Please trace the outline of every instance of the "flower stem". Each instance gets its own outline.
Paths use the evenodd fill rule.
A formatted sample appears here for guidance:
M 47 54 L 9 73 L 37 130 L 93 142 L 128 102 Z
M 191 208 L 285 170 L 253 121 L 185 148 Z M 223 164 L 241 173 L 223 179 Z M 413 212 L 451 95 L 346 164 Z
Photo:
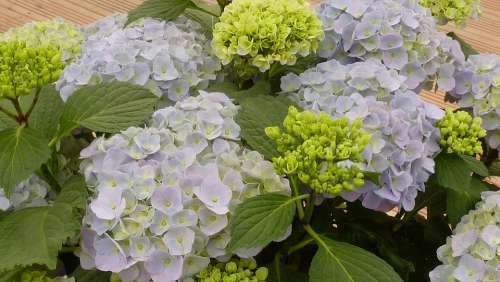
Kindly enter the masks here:
M 25 115 L 26 122 L 28 121 L 29 117 L 30 116 L 32 112 L 35 107 L 35 106 L 38 101 L 41 90 L 41 88 L 38 88 L 36 91 L 35 95 L 31 104 L 30 107 Z
M 298 185 L 297 180 L 295 176 L 290 176 L 290 182 L 293 195 L 294 196 L 298 196 L 300 195 Z M 296 203 L 299 219 L 302 223 L 305 217 L 304 209 L 302 204 L 302 200 L 297 198 Z
M 311 191 L 313 192 L 311 193 L 308 202 L 307 200 L 307 204 L 305 212 L 305 217 L 304 219 L 307 224 L 310 222 L 314 211 L 315 206 L 314 202 L 316 194 L 315 191 Z
M 308 238 L 291 247 L 289 249 L 287 253 L 289 255 L 290 255 L 295 252 L 301 249 L 315 241 L 316 240 L 312 238 Z
M 18 98 L 9 98 L 9 99 L 14 106 L 17 112 L 18 116 L 17 115 L 17 120 L 19 124 L 25 123 L 26 120 L 21 108 Z

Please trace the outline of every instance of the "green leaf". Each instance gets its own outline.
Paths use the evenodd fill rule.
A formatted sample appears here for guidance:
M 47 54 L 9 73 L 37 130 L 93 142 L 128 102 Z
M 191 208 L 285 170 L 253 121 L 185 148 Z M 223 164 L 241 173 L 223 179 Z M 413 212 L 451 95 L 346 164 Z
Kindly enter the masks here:
M 188 8 L 197 8 L 194 2 L 189 0 L 146 0 L 140 5 L 136 8 L 129 12 L 128 16 L 127 25 L 141 18 L 147 17 L 156 18 L 167 21 L 173 20 L 179 16 Z
M 476 203 L 481 200 L 481 192 L 490 190 L 488 184 L 475 177 L 474 176 L 471 180 L 470 188 L 464 191 L 447 190 L 447 213 L 449 221 L 452 225 L 456 225 L 460 221 L 461 217 L 468 213 L 470 209 L 474 208 Z
M 240 106 L 241 106 L 235 119 L 241 128 L 241 135 L 245 142 L 253 149 L 263 154 L 266 159 L 270 160 L 278 155 L 275 142 L 265 135 L 265 128 L 273 126 L 280 126 L 281 128 L 284 119 L 287 115 L 289 106 L 294 104 L 287 98 L 282 96 L 258 95 L 251 95 L 251 93 L 246 93 L 244 98 L 240 99 Z
M 262 247 L 279 238 L 284 234 L 289 226 L 292 222 L 295 214 L 295 201 L 298 198 L 292 198 L 286 195 L 269 193 L 271 194 L 260 195 L 249 199 L 236 207 L 235 213 L 230 222 L 231 240 L 228 247 L 233 250 L 244 248 Z
M 57 203 L 50 207 L 39 207 L 27 208 L 13 212 L 0 219 L 0 254 L 0 271 L 7 270 L 20 266 L 28 266 L 34 264 L 46 265 L 50 269 L 55 269 L 57 262 L 57 257 L 58 251 L 62 246 L 63 242 L 68 238 L 75 235 L 80 224 L 73 214 L 71 205 L 61 203 Z
M 74 176 L 67 180 L 63 187 L 61 192 L 56 199 L 56 203 L 64 203 L 69 205 L 74 208 L 80 209 L 84 209 L 86 207 L 88 195 L 87 187 L 84 178 L 81 176 Z
M 475 173 L 481 176 L 485 177 L 489 176 L 489 172 L 487 167 L 479 160 L 472 156 L 466 155 L 459 155 L 460 158 L 466 162 L 469 169 Z
M 4 272 L 0 272 L 0 282 L 8 282 L 19 281 L 20 279 L 20 277 L 24 271 L 24 268 L 17 268 Z
M 94 270 L 85 270 L 80 267 L 79 267 L 73 272 L 72 276 L 76 278 L 76 282 L 110 282 L 111 272 L 105 272 Z
M 43 134 L 49 139 L 54 136 L 58 129 L 60 117 L 61 117 L 64 105 L 64 103 L 60 97 L 59 92 L 55 89 L 53 85 L 49 85 L 42 88 L 37 102 L 29 118 L 28 122 L 30 127 L 36 129 Z
M 50 155 L 50 151 L 48 145 L 48 140 L 39 132 L 31 128 L 19 127 L 20 128 L 8 129 L 0 132 L 0 186 L 5 188 L 7 194 L 10 194 L 13 188 L 22 181 L 29 177 L 32 173 L 40 167 L 40 165 L 47 161 Z
M 436 165 L 436 178 L 440 186 L 458 191 L 459 192 L 469 188 L 471 180 L 471 170 L 468 163 L 462 158 L 455 154 L 440 153 L 435 159 Z
M 319 248 L 312 261 L 309 272 L 310 282 L 401 282 L 403 281 L 389 264 L 373 254 L 365 250 L 350 244 L 345 243 L 332 240 L 326 237 L 320 236 L 320 241 L 318 242 Z
M 18 123 L 13 119 L 8 116 L 2 112 L 0 112 L 0 131 L 3 130 L 10 128 L 13 128 L 18 126 Z
M 457 41 L 458 41 L 465 56 L 467 58 L 471 55 L 475 55 L 480 53 L 474 49 L 471 45 L 466 42 L 456 34 L 453 32 L 448 32 L 447 35 Z
M 93 86 L 86 86 L 76 91 L 68 100 L 65 105 L 61 119 L 61 127 L 59 131 L 59 137 L 63 136 L 78 126 L 86 127 L 94 131 L 113 133 L 118 132 L 132 126 L 136 126 L 143 122 L 147 119 L 154 109 L 154 105 L 158 101 L 158 97 L 145 88 L 127 83 L 114 81 L 116 82 L 105 83 Z
M 184 11 L 184 15 L 192 20 L 197 21 L 201 25 L 203 32 L 207 38 L 212 38 L 212 34 L 214 26 L 220 19 L 210 14 L 220 15 L 220 7 L 217 5 L 212 5 L 199 0 L 192 0 L 198 8 L 196 9 L 188 8 Z M 211 14 L 203 11 L 203 10 L 211 12 Z

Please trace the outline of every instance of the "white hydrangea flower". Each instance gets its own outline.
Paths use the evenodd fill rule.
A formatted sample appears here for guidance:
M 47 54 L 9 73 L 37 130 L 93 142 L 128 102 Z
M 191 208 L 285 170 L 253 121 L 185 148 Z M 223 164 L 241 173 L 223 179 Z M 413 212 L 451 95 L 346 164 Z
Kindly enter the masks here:
M 497 191 L 493 192 L 482 192 L 482 201 L 477 204 L 476 208 L 463 217 L 454 230 L 452 236 L 447 238 L 447 242 L 437 250 L 437 254 L 438 258 L 443 264 L 436 267 L 429 275 L 432 282 L 446 282 L 450 281 L 465 282 L 485 282 L 500 281 L 500 192 Z
M 427 79 L 436 79 L 440 89 L 447 91 L 453 89 L 455 82 L 453 75 L 455 69 L 463 65 L 465 58 L 458 43 L 444 34 L 437 31 L 435 21 L 429 10 L 419 5 L 418 1 L 408 0 L 361 0 L 351 1 L 323 0 L 317 10 L 325 31 L 325 38 L 320 46 L 319 55 L 325 58 L 343 58 L 349 61 L 364 61 L 370 58 L 377 59 L 390 69 L 394 70 L 400 75 L 405 77 L 404 81 L 408 88 L 417 93 Z
M 81 152 L 83 173 L 89 186 L 95 192 L 91 199 L 85 216 L 80 255 L 82 267 L 92 268 L 119 273 L 123 281 L 174 281 L 191 277 L 209 264 L 211 258 L 226 260 L 232 255 L 226 247 L 230 240 L 228 224 L 235 206 L 248 198 L 264 193 L 274 192 L 290 194 L 288 181 L 276 174 L 271 163 L 267 161 L 257 152 L 247 150 L 238 144 L 240 127 L 233 121 L 238 109 L 225 94 L 200 91 L 200 96 L 186 98 L 172 106 L 154 112 L 149 128 L 130 128 L 107 139 L 99 138 Z M 236 255 L 252 256 L 258 253 L 262 247 L 250 250 L 237 250 Z
M 210 53 L 209 42 L 201 32 L 201 25 L 184 17 L 180 17 L 174 21 L 166 22 L 154 19 L 143 19 L 125 27 L 126 15 L 118 14 L 103 19 L 86 28 L 87 41 L 82 48 L 82 53 L 76 62 L 66 68 L 56 85 L 64 101 L 81 86 L 114 80 L 128 82 L 146 87 L 159 96 L 164 96 L 173 101 L 179 101 L 188 96 L 194 89 L 202 89 L 207 86 L 209 81 L 216 79 L 216 72 L 222 68 L 218 59 Z
M 455 74 L 456 87 L 448 93 L 459 99 L 458 103 L 461 108 L 471 109 L 474 116 L 482 117 L 482 127 L 487 130 L 487 134 L 486 140 L 491 147 L 496 149 L 500 149 L 500 56 L 493 54 L 481 54 L 477 55 L 473 55 L 469 57 L 464 68 Z
M 10 198 L 6 197 L 4 189 L 0 187 L 0 211 L 13 210 L 18 210 L 27 207 L 47 206 L 49 204 L 48 199 L 50 190 L 50 186 L 44 181 L 36 175 L 32 175 L 26 180 L 20 183 L 14 190 Z

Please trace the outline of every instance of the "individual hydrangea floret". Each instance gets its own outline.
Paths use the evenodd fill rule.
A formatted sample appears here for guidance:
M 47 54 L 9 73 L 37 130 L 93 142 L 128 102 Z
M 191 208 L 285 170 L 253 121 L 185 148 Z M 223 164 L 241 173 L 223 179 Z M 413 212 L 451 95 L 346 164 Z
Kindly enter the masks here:
M 482 127 L 487 130 L 487 134 L 486 141 L 492 148 L 496 149 L 500 148 L 500 56 L 493 54 L 482 54 L 478 55 L 470 55 L 464 69 L 454 75 L 457 83 L 454 89 L 448 93 L 459 100 L 458 103 L 461 108 L 472 110 L 473 116 L 482 118 Z
M 445 24 L 449 22 L 453 22 L 459 26 L 464 26 L 469 18 L 478 19 L 481 13 L 480 0 L 420 0 L 420 4 L 425 7 L 429 8 L 434 16 L 440 24 Z
M 359 165 L 362 170 L 381 174 L 377 184 L 367 180 L 363 187 L 351 193 L 343 192 L 342 196 L 346 199 L 353 201 L 361 197 L 364 207 L 376 210 L 386 211 L 396 207 L 402 207 L 406 210 L 413 210 L 417 193 L 425 190 L 425 183 L 434 171 L 434 158 L 440 150 L 439 143 L 439 130 L 433 125 L 444 116 L 444 112 L 436 106 L 423 102 L 418 95 L 410 91 L 398 91 L 391 95 L 387 101 L 379 101 L 373 96 L 364 96 L 358 93 L 347 95 L 337 96 L 330 91 L 331 95 L 324 95 L 316 100 L 304 102 L 298 93 L 292 93 L 292 98 L 296 100 L 306 109 L 316 112 L 324 112 L 334 118 L 348 118 L 351 122 L 358 119 L 362 120 L 362 130 L 371 133 L 371 141 L 367 146 L 362 156 L 367 160 Z
M 205 269 L 196 275 L 193 282 L 242 282 L 246 281 L 251 282 L 263 282 L 267 281 L 268 273 L 268 269 L 264 267 L 257 267 L 257 264 L 253 260 L 240 259 L 234 260 L 224 263 L 211 264 Z
M 258 152 L 246 150 L 238 144 L 240 129 L 233 119 L 239 109 L 223 93 L 208 93 L 201 91 L 199 96 L 187 98 L 173 106 L 162 109 L 154 113 L 150 126 L 145 128 L 131 128 L 107 139 L 99 138 L 81 152 L 83 170 L 87 183 L 95 192 L 90 201 L 84 221 L 80 255 L 82 268 L 93 268 L 118 273 L 123 281 L 174 281 L 184 278 L 190 278 L 208 266 L 211 258 L 227 260 L 234 254 L 226 248 L 231 239 L 228 224 L 235 206 L 250 197 L 269 192 L 289 194 L 290 188 L 287 181 L 274 173 L 272 163 L 265 160 Z M 235 254 L 241 257 L 251 257 L 259 253 L 262 248 L 234 250 Z
M 56 85 L 60 91 L 63 100 L 67 100 L 80 86 L 97 84 L 101 82 L 114 80 L 128 82 L 146 87 L 159 96 L 163 95 L 172 101 L 179 101 L 188 96 L 194 89 L 202 89 L 207 86 L 209 81 L 216 79 L 216 71 L 221 69 L 220 61 L 210 54 L 209 42 L 201 32 L 201 25 L 184 17 L 180 17 L 174 21 L 168 22 L 148 18 L 140 20 L 124 28 L 126 18 L 122 15 L 116 15 L 104 19 L 87 28 L 86 33 L 88 37 L 79 58 L 65 69 L 63 75 Z
M 64 67 L 62 60 L 62 52 L 52 45 L 45 45 L 34 47 L 29 47 L 26 42 L 18 41 L 10 41 L 8 42 L 0 42 L 0 98 L 17 98 L 17 97 L 31 94 L 33 89 L 38 89 L 47 84 L 56 81 L 59 77 Z
M 407 79 L 403 76 L 399 75 L 395 70 L 389 70 L 377 60 L 370 59 L 366 61 L 343 65 L 338 61 L 334 59 L 321 63 L 312 68 L 308 69 L 299 75 L 292 73 L 287 74 L 281 78 L 281 88 L 284 93 L 292 92 L 296 93 L 297 103 L 304 108 L 317 108 L 315 104 L 326 99 L 330 99 L 332 94 L 348 96 L 353 93 L 359 93 L 365 96 L 373 96 L 379 99 L 387 99 L 396 91 L 401 90 L 406 88 L 403 82 Z
M 500 280 L 500 271 L 498 267 L 500 263 L 500 222 L 500 192 L 497 191 L 493 192 L 489 191 L 481 193 L 482 201 L 477 204 L 475 209 L 470 211 L 467 215 L 463 216 L 460 222 L 453 231 L 453 235 L 447 238 L 446 244 L 438 248 L 437 253 L 437 257 L 443 263 L 429 273 L 431 282 L 453 281 L 462 282 L 487 282 Z
M 437 126 L 440 130 L 441 135 L 440 144 L 443 148 L 446 148 L 447 153 L 454 153 L 471 155 L 482 154 L 483 151 L 480 139 L 486 136 L 486 131 L 481 126 L 481 118 L 479 117 L 472 118 L 470 114 L 464 111 L 453 112 L 451 109 L 447 109 L 444 118 L 437 123 Z
M 353 1 L 323 0 L 318 9 L 318 14 L 325 30 L 325 38 L 322 42 L 319 51 L 320 56 L 328 59 L 346 56 L 356 61 L 364 61 L 371 57 L 380 60 L 387 68 L 396 70 L 401 76 L 406 77 L 405 83 L 408 88 L 416 92 L 423 87 L 427 80 L 437 80 L 438 87 L 444 91 L 449 91 L 454 87 L 453 72 L 462 65 L 465 59 L 458 43 L 444 34 L 437 31 L 433 18 L 428 10 L 412 0 L 361 0 Z
M 212 45 L 217 56 L 222 60 L 223 64 L 228 64 L 232 61 L 241 76 L 250 76 L 257 67 L 262 72 L 269 69 L 275 63 L 294 65 L 298 57 L 304 57 L 317 50 L 320 40 L 324 37 L 320 22 L 307 2 L 303 0 L 237 0 L 226 6 L 220 18 L 220 22 L 215 24 Z
M 351 191 L 364 185 L 364 174 L 355 163 L 362 161 L 362 153 L 370 140 L 370 135 L 360 130 L 362 124 L 360 120 L 354 120 L 351 124 L 347 118 L 333 119 L 322 111 L 319 116 L 309 111 L 299 112 L 295 107 L 291 106 L 283 123 L 284 131 L 277 127 L 268 127 L 265 131 L 267 135 L 277 143 L 277 150 L 282 156 L 272 159 L 278 173 L 292 177 L 296 177 L 303 183 L 316 192 L 336 195 L 344 191 Z
M 20 183 L 14 190 L 11 196 L 8 199 L 3 188 L 0 188 L 0 211 L 13 210 L 18 210 L 26 207 L 43 206 L 48 205 L 48 201 L 47 197 L 49 196 L 50 186 L 36 175 L 32 175 L 26 180 Z
M 11 29 L 4 33 L 0 34 L 0 41 L 6 42 L 11 41 L 22 41 L 26 43 L 28 47 L 37 47 L 46 45 L 50 45 L 62 52 L 62 60 L 66 63 L 71 62 L 80 52 L 80 47 L 84 41 L 84 37 L 80 30 L 75 25 L 60 18 L 47 21 L 32 22 L 20 27 Z

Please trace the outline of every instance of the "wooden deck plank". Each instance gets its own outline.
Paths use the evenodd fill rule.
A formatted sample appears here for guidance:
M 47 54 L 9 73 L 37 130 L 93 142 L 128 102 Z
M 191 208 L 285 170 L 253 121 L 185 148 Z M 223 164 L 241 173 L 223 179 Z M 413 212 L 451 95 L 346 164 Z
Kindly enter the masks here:
M 12 27 L 19 26 L 30 21 L 48 19 L 58 16 L 66 19 L 80 25 L 88 24 L 108 15 L 119 12 L 126 12 L 140 4 L 143 0 L 0 0 L 0 32 L 4 31 Z M 482 0 L 482 10 L 483 14 L 479 20 L 470 21 L 467 27 L 461 29 L 451 25 L 446 26 L 441 29 L 444 31 L 453 31 L 463 38 L 475 48 L 481 52 L 500 54 L 500 0 Z M 451 105 L 444 102 L 442 93 L 422 92 L 423 99 L 443 107 Z M 311 0 L 312 3 L 318 3 L 320 0 Z

